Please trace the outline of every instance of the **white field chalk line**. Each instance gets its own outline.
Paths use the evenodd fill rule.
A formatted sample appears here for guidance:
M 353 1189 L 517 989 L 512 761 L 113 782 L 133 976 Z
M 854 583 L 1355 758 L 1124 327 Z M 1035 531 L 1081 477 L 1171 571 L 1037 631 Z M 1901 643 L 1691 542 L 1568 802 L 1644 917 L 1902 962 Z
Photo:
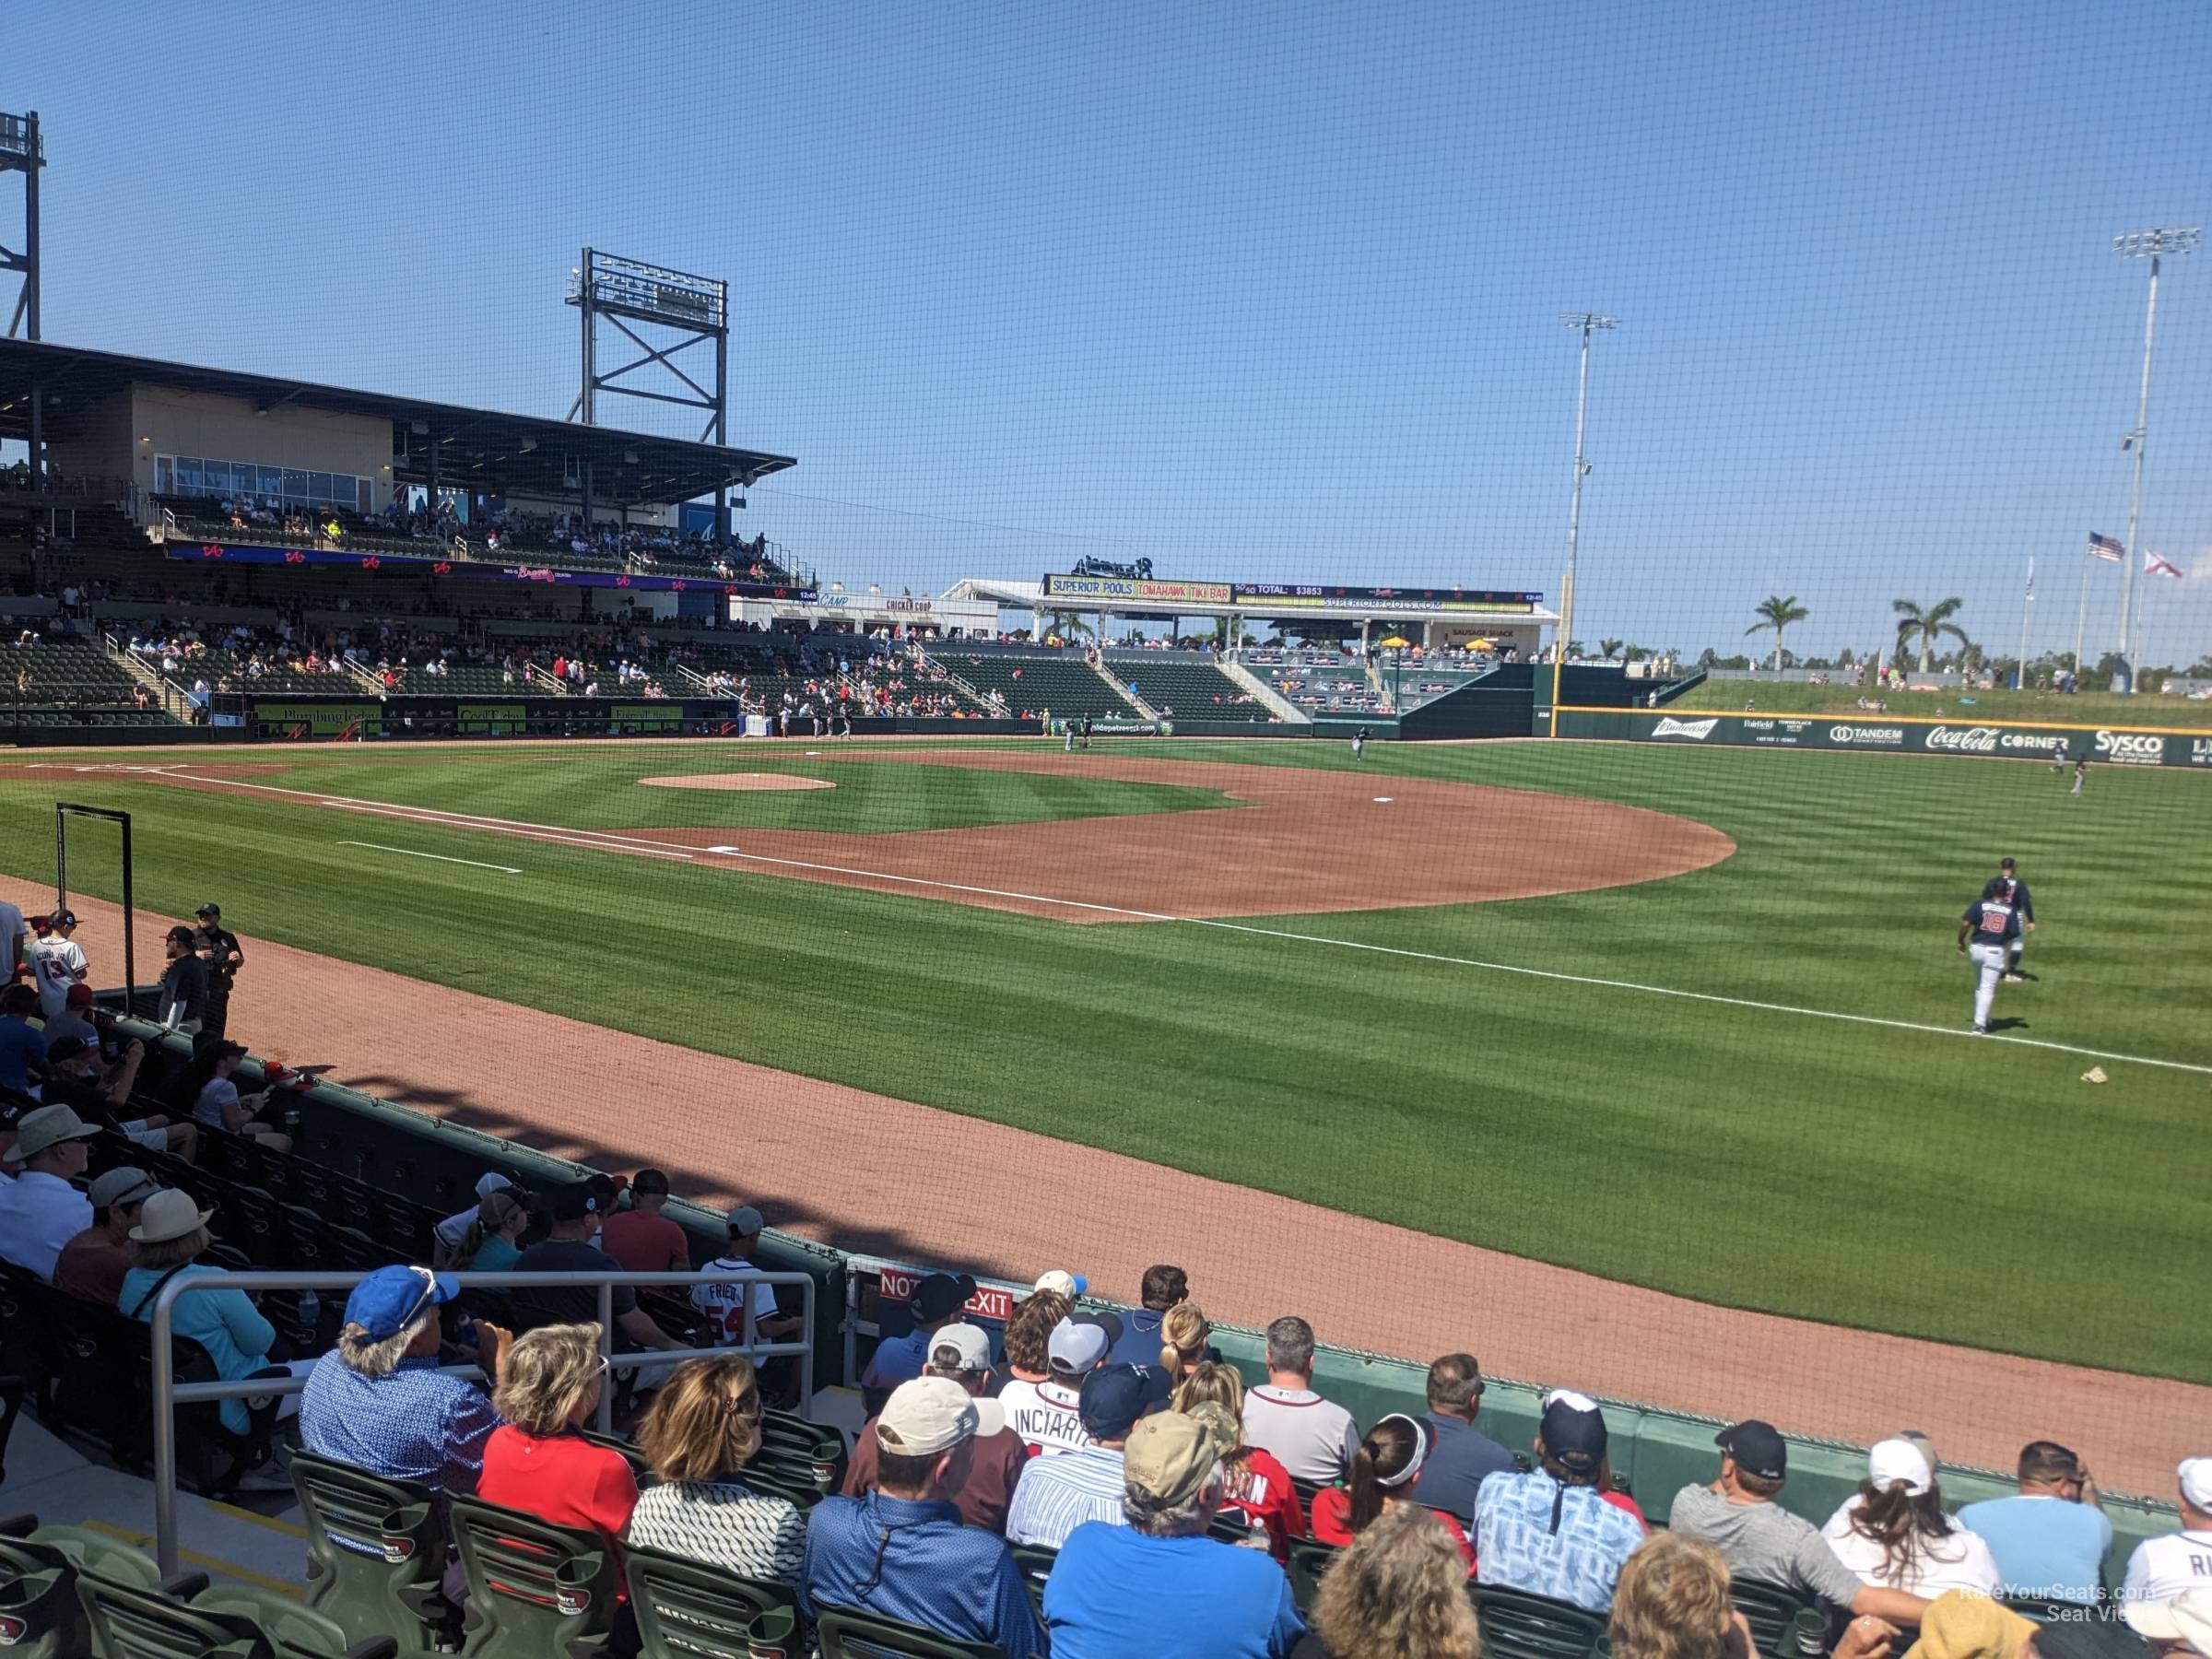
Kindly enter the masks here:
M 1326 946 L 1463 968 L 1728 1006 L 2036 1049 L 2212 1077 L 2212 1065 L 2106 1051 L 1995 1032 L 1979 1036 L 1959 1028 L 1774 1003 L 1489 961 L 1259 926 L 1213 918 L 1186 917 L 1112 905 L 794 859 L 710 849 L 715 855 L 748 862 L 1125 916 L 1134 919 L 1183 924 L 1304 944 Z M 693 853 L 645 839 L 589 830 L 590 841 L 562 834 L 548 827 L 429 808 L 407 807 L 165 771 L 162 775 L 202 783 L 290 795 L 387 816 L 423 815 L 418 821 L 446 821 L 448 827 L 490 826 L 531 839 L 561 841 L 603 850 L 653 852 L 690 858 Z
M 381 844 L 351 840 L 340 840 L 335 844 L 378 851 L 518 875 L 524 872 L 517 868 Z

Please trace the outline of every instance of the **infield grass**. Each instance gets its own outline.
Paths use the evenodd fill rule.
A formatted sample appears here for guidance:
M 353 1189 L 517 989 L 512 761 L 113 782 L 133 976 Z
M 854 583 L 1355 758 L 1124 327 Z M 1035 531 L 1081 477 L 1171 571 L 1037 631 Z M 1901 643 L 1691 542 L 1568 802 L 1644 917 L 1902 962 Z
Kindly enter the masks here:
M 418 825 L 380 825 L 374 840 L 522 867 L 521 877 L 340 848 L 361 821 L 278 796 L 188 793 L 141 780 L 0 770 L 0 860 L 14 876 L 51 879 L 52 801 L 63 794 L 138 813 L 137 902 L 179 914 L 218 894 L 239 931 L 523 1004 L 1124 1152 L 1438 1234 L 1722 1303 L 2212 1382 L 2212 1324 L 2185 1317 L 2212 1267 L 2212 1163 L 2202 1148 L 2212 1077 L 1964 1038 L 1971 986 L 1952 942 L 1958 914 L 2005 852 L 2018 856 L 2043 922 L 2028 952 L 2036 983 L 2002 988 L 1996 1014 L 2033 1039 L 2212 1066 L 2211 841 L 2204 835 L 2207 779 L 2174 771 L 2099 768 L 2077 801 L 2040 765 L 1979 759 L 1529 743 L 1371 747 L 1363 771 L 1493 784 L 1645 806 L 1714 824 L 1739 844 L 1720 865 L 1660 883 L 1505 903 L 1300 916 L 1295 891 L 1259 927 L 1445 957 L 1928 1024 L 1942 1031 L 1897 1030 L 1178 923 L 1084 924 Z M 288 774 L 254 781 L 590 828 L 675 822 L 664 802 L 795 827 L 848 828 L 863 789 L 752 795 L 638 790 L 628 780 L 682 770 L 819 771 L 827 759 L 762 744 L 547 750 L 284 751 Z M 835 765 L 888 778 L 860 827 L 904 830 L 920 810 L 971 823 L 1063 811 L 1203 805 L 1135 784 L 1052 794 L 1036 785 L 1101 781 L 865 763 L 856 744 Z M 1352 768 L 1340 743 L 1133 743 L 1111 752 L 1306 768 Z M 1206 1217 L 1131 1217 L 1163 1250 L 1204 1248 Z M 1013 1172 L 965 1172 L 1004 1203 L 1050 1210 Z M 1574 1319 L 1574 1309 L 1493 1310 L 1468 1286 L 1469 1314 Z M 89 858 L 72 880 L 110 899 Z M 1004 880 L 1015 871 L 947 871 L 952 879 Z

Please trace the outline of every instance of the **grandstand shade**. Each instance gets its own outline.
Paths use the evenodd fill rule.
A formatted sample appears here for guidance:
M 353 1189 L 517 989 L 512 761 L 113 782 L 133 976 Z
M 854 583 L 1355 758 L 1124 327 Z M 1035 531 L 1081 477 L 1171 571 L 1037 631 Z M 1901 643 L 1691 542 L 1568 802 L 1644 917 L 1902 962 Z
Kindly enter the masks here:
M 270 414 L 289 407 L 391 420 L 394 429 L 393 479 L 399 484 L 429 486 L 431 440 L 440 444 L 440 484 L 549 500 L 576 494 L 566 481 L 571 462 L 593 465 L 594 500 L 603 506 L 664 506 L 753 482 L 797 464 L 793 457 L 509 413 L 443 404 L 41 342 L 0 338 L 0 440 L 29 441 L 31 388 L 44 391 L 47 442 L 95 445 L 107 436 L 96 429 L 98 413 L 111 397 L 137 386 L 241 399 Z M 127 477 L 134 459 L 125 446 L 102 471 Z

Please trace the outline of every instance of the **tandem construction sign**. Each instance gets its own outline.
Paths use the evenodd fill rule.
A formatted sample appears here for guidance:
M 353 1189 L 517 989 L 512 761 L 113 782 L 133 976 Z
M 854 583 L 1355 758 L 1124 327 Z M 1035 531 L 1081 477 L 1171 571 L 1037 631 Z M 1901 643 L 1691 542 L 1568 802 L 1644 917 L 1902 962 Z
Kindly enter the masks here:
M 1877 752 L 1969 755 L 2045 761 L 2084 759 L 2101 764 L 2212 769 L 2212 731 L 1990 723 L 1974 724 L 1909 715 L 1714 714 L 1562 707 L 1558 712 L 1559 736 L 1647 742 L 1681 747 L 1747 747 L 1861 750 Z

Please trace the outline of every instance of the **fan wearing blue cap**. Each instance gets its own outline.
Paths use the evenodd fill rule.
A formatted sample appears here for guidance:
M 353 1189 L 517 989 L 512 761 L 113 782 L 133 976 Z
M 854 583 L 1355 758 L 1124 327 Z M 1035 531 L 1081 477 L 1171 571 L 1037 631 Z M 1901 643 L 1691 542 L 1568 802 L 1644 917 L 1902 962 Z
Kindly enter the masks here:
M 1142 1417 L 1166 1404 L 1170 1391 L 1166 1373 L 1154 1367 L 1105 1363 L 1084 1373 L 1079 1387 L 1079 1415 L 1087 1442 L 1076 1449 L 1036 1458 L 1021 1477 L 1006 1515 L 1006 1535 L 1010 1542 L 1058 1549 L 1077 1526 L 1089 1521 L 1125 1525 L 1123 1504 L 1125 1477 L 1124 1448 L 1131 1430 Z
M 298 1420 L 305 1450 L 386 1478 L 418 1482 L 440 1493 L 475 1491 L 486 1441 L 502 1421 L 483 1391 L 472 1382 L 440 1371 L 441 1309 L 457 1294 L 454 1280 L 419 1265 L 387 1265 L 370 1274 L 350 1293 L 337 1346 L 316 1361 L 303 1391 Z M 488 1380 L 495 1380 L 510 1338 L 506 1330 L 480 1322 L 477 1328 L 477 1359 Z
M 1603 1614 L 1609 1608 L 1620 1568 L 1647 1535 L 1643 1521 L 1606 1500 L 1608 1430 L 1595 1402 L 1573 1391 L 1557 1390 L 1546 1396 L 1534 1447 L 1540 1467 L 1527 1472 L 1492 1474 L 1478 1488 L 1476 1512 L 1479 1583 L 1537 1594 Z

